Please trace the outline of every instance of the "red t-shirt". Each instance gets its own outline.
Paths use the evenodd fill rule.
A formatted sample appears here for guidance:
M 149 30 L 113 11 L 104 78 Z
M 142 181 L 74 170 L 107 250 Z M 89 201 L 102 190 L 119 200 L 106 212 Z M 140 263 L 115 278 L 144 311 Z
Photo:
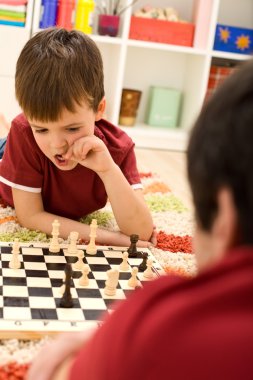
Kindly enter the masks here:
M 96 333 L 94 337 L 79 354 L 70 371 L 70 380 L 79 380 L 83 379 L 96 380 L 138 380 L 142 379 L 155 380 L 159 379 L 184 380 L 188 379 L 195 380 L 251 380 L 253 376 L 253 247 L 244 247 L 231 252 L 220 264 L 191 280 L 183 280 L 167 276 L 149 283 L 143 289 L 139 289 L 127 300 L 123 302 Z
M 99 177 L 95 172 L 78 164 L 73 170 L 65 171 L 58 169 L 41 151 L 34 139 L 30 125 L 23 114 L 21 114 L 13 120 L 7 141 L 3 158 L 0 164 L 0 195 L 6 203 L 13 207 L 13 201 L 11 187 L 15 187 L 25 191 L 36 192 L 41 192 L 45 211 L 73 219 L 77 219 L 103 207 L 106 203 L 107 199 L 107 195 L 103 183 Z M 119 128 L 102 119 L 96 123 L 94 134 L 104 142 L 108 149 L 115 163 L 119 166 L 129 183 L 136 188 L 141 187 L 141 183 L 138 171 L 136 165 L 136 159 L 134 151 L 134 144 L 130 137 Z

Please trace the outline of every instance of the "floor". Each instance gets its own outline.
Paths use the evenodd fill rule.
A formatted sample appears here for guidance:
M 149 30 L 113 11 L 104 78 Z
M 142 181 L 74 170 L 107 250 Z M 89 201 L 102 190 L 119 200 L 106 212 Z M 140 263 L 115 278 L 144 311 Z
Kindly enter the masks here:
M 156 150 L 136 148 L 135 150 L 137 159 L 138 167 L 140 171 L 150 171 L 153 173 L 157 173 L 161 178 L 170 188 L 175 195 L 190 209 L 192 209 L 192 203 L 191 198 L 186 172 L 186 156 L 184 152 L 178 152 L 162 150 Z

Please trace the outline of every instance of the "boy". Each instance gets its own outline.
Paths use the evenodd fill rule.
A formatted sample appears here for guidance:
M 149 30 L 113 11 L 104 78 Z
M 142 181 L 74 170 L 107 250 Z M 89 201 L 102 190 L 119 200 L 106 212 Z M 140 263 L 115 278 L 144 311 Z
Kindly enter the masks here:
M 140 245 L 147 245 L 153 231 L 152 220 L 142 194 L 140 179 L 137 169 L 133 142 L 123 131 L 102 119 L 106 104 L 104 94 L 102 58 L 96 44 L 88 37 L 80 32 L 53 28 L 38 33 L 27 42 L 22 51 L 17 62 L 15 79 L 16 97 L 24 113 L 13 120 L 0 166 L 0 194 L 5 202 L 15 208 L 19 223 L 30 229 L 38 229 L 50 235 L 53 220 L 57 218 L 61 224 L 60 231 L 62 237 L 66 239 L 71 231 L 77 231 L 82 239 L 89 240 L 89 226 L 76 221 L 81 217 L 101 208 L 105 205 L 108 197 L 121 232 L 112 232 L 101 229 L 97 229 L 97 241 L 102 244 L 129 246 L 129 234 L 138 234 L 140 238 Z
M 167 276 L 151 282 L 142 290 L 138 290 L 118 307 L 90 340 L 88 336 L 72 335 L 71 341 L 63 335 L 51 346 L 45 347 L 32 368 L 27 380 L 77 380 L 85 378 L 95 380 L 115 379 L 126 380 L 130 379 L 213 380 L 225 380 L 252 379 L 253 367 L 252 355 L 253 345 L 253 231 L 252 215 L 253 211 L 253 173 L 252 169 L 253 155 L 253 61 L 231 76 L 204 107 L 193 129 L 188 148 L 188 174 L 194 201 L 197 225 L 194 240 L 199 273 L 196 277 L 190 280 L 184 280 Z

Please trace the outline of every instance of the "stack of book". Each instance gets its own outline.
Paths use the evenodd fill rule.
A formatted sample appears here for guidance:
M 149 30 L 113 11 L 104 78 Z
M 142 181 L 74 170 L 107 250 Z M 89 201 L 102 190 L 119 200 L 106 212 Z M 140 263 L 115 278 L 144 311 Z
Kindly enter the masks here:
M 0 24 L 3 25 L 16 26 L 21 27 L 25 27 L 26 17 L 26 11 L 27 1 L 29 0 L 0 0 Z

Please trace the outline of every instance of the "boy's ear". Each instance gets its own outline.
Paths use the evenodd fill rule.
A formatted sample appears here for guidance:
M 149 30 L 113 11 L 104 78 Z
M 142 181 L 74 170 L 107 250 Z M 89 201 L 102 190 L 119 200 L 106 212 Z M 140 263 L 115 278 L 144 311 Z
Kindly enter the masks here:
M 232 193 L 228 188 L 224 188 L 219 190 L 217 197 L 218 211 L 212 227 L 212 234 L 216 257 L 221 258 L 224 256 L 228 249 L 233 247 L 236 243 L 238 230 L 238 216 Z
M 104 117 L 105 110 L 106 106 L 106 100 L 104 96 L 103 99 L 100 101 L 97 112 L 96 111 L 95 121 L 97 121 Z

